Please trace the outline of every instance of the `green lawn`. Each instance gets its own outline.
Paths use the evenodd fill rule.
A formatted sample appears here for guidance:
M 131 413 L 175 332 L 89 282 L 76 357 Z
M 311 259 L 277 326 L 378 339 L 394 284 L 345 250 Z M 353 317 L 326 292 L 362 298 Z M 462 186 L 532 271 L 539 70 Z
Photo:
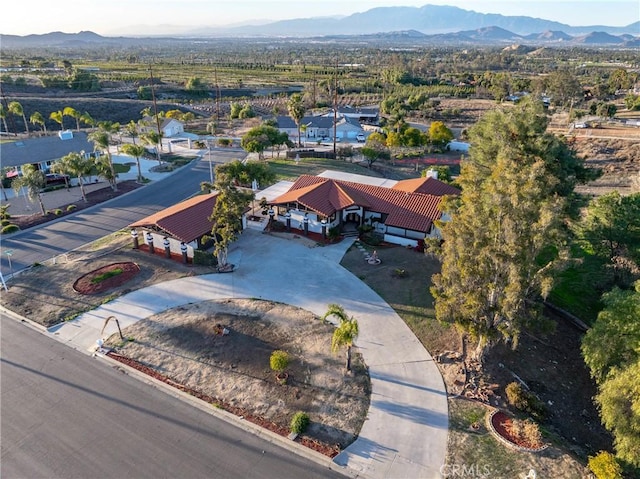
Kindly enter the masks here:
M 329 159 L 313 158 L 303 158 L 297 163 L 293 160 L 287 160 L 283 158 L 268 158 L 266 159 L 271 169 L 275 172 L 277 181 L 284 180 L 296 180 L 301 174 L 316 175 L 326 170 L 333 170 L 370 176 L 381 177 L 380 174 L 358 164 L 347 161 Z

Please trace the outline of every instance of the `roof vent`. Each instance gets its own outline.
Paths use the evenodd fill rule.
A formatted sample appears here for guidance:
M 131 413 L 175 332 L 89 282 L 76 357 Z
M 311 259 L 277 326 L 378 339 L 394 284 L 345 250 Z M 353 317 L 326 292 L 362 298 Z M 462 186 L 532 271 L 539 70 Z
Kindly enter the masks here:
M 64 130 L 66 131 L 62 131 L 58 132 L 58 136 L 59 136 L 61 140 L 68 140 L 73 139 L 73 132 L 70 130 Z

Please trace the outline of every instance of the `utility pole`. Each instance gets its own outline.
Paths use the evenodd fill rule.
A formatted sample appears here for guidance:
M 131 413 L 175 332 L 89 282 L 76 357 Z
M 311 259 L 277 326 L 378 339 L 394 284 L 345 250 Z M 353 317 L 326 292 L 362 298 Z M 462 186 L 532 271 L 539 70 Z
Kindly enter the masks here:
M 216 88 L 216 124 L 219 125 L 220 119 L 220 89 L 218 81 L 217 70 L 217 64 L 214 64 L 214 76 Z
M 337 124 L 337 97 L 338 99 L 337 90 L 337 76 L 338 64 L 336 59 L 335 69 L 334 76 L 334 89 L 333 108 L 334 112 L 333 125 L 333 149 L 334 159 L 337 159 L 337 148 L 336 144 Z
M 160 143 L 159 146 L 162 150 L 162 140 L 160 124 L 155 93 L 154 78 L 153 79 L 152 67 L 150 63 L 149 67 L 151 86 L 152 100 L 154 109 L 154 113 L 156 121 L 157 131 Z

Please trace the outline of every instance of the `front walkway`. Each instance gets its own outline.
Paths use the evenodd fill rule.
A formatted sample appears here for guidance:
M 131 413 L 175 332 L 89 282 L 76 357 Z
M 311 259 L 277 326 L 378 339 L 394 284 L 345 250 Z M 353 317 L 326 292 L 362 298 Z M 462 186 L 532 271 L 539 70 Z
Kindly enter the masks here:
M 347 240 L 335 245 L 321 246 L 289 236 L 274 236 L 246 229 L 230 251 L 228 260 L 237 267 L 233 273 L 190 277 L 159 284 L 124 295 L 74 320 L 49 329 L 49 333 L 77 348 L 86 352 L 94 349 L 105 318 L 112 315 L 118 318 L 122 327 L 165 310 L 190 303 L 227 298 L 255 298 L 282 302 L 306 309 L 319 316 L 324 314 L 329 303 L 341 303 L 347 314 L 358 319 L 360 330 L 357 346 L 369 368 L 372 389 L 370 410 L 357 440 L 333 460 L 361 477 L 382 479 L 395 478 L 437 478 L 446 453 L 448 422 L 447 396 L 442 378 L 432 358 L 394 310 L 366 285 L 338 264 L 352 242 Z M 116 325 L 110 324 L 106 336 L 116 332 Z

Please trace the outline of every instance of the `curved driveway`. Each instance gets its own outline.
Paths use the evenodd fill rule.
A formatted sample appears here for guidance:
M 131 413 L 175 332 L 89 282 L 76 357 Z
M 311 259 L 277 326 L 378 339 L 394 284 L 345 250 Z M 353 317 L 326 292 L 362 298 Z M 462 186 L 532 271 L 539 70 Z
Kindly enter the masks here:
M 372 388 L 370 410 L 357 440 L 333 460 L 338 464 L 347 467 L 351 474 L 373 478 L 436 478 L 445 460 L 448 424 L 447 399 L 443 380 L 432 358 L 394 310 L 365 284 L 338 264 L 349 245 L 349 241 L 325 247 L 313 247 L 304 239 L 287 235 L 278 237 L 247 229 L 229 250 L 229 261 L 237 267 L 232 274 L 216 274 L 178 279 L 132 292 L 79 317 L 75 320 L 50 329 L 49 333 L 85 352 L 94 348 L 105 318 L 114 314 L 123 326 L 165 310 L 186 304 L 225 298 L 257 298 L 282 302 L 300 307 L 322 316 L 330 302 L 341 304 L 347 313 L 358 320 L 361 331 L 356 344 L 369 368 Z

